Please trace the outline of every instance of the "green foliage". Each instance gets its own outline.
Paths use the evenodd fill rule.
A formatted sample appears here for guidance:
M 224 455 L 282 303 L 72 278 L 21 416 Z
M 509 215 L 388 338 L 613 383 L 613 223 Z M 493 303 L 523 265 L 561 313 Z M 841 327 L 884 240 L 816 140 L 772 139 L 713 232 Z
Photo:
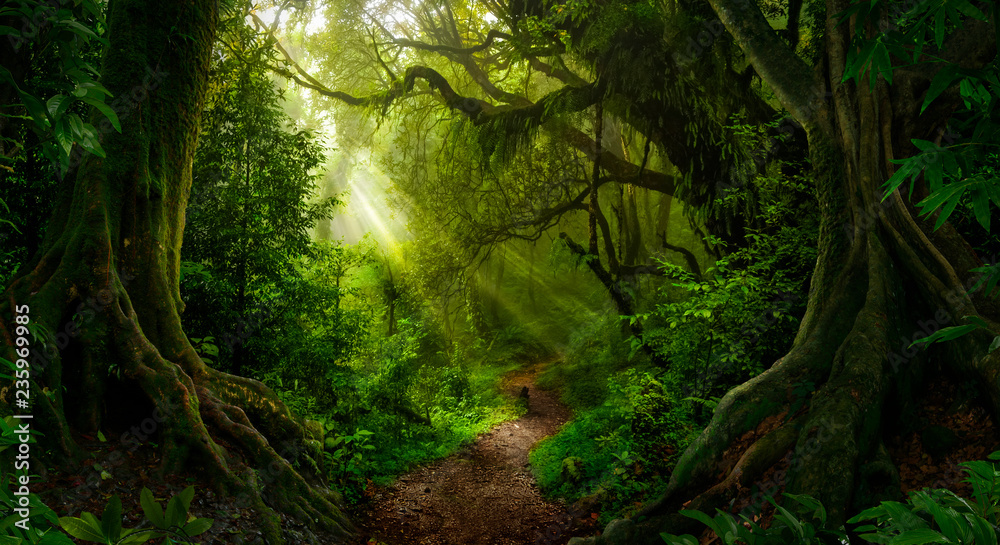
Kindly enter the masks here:
M 5 285 L 36 252 L 55 203 L 58 180 L 70 165 L 75 165 L 92 152 L 101 154 L 98 137 L 118 128 L 116 99 L 108 106 L 106 92 L 100 85 L 94 65 L 98 65 L 104 42 L 103 4 L 92 0 L 64 3 L 19 0 L 3 3 L 0 12 L 15 25 L 0 28 L 0 39 L 11 46 L 4 49 L 11 54 L 0 59 L 0 93 L 7 101 L 2 111 L 4 131 L 0 138 L 0 221 L 0 283 Z M 93 117 L 87 112 L 99 104 Z
M 943 139 L 944 144 L 918 139 L 910 140 L 918 152 L 913 157 L 892 160 L 899 167 L 885 184 L 884 201 L 909 179 L 911 196 L 920 177 L 930 193 L 917 204 L 924 217 L 938 212 L 934 228 L 939 229 L 958 210 L 963 210 L 989 233 L 991 225 L 991 206 L 1000 207 L 1000 186 L 997 175 L 1000 156 L 995 151 L 1000 131 L 995 114 L 1000 85 L 997 63 L 989 63 L 978 69 L 966 68 L 937 56 L 944 45 L 946 36 L 963 25 L 965 18 L 996 22 L 996 4 L 987 2 L 989 13 L 985 14 L 967 0 L 950 0 L 914 3 L 894 22 L 898 25 L 870 36 L 865 34 L 866 22 L 877 20 L 890 3 L 879 0 L 854 5 L 840 14 L 842 23 L 853 15 L 857 15 L 856 30 L 844 78 L 858 81 L 868 72 L 871 89 L 875 88 L 877 72 L 891 85 L 893 68 L 890 53 L 905 64 L 933 63 L 940 65 L 926 93 L 921 109 L 921 114 L 946 91 L 957 86 L 964 108 L 956 112 Z M 927 345 L 960 337 L 978 329 L 990 330 L 978 316 L 966 316 L 971 323 L 945 328 L 919 341 Z M 1000 337 L 996 337 L 990 347 L 991 351 L 1000 345 Z M 996 285 L 995 271 L 990 271 L 990 285 Z
M 370 451 L 376 448 L 370 441 L 373 432 L 357 429 L 353 435 L 340 435 L 326 439 L 324 452 L 329 470 L 330 481 L 335 484 L 336 489 L 352 500 L 357 500 L 367 478 L 371 473 L 371 462 Z
M 165 509 L 156 501 L 148 488 L 143 488 L 140 498 L 141 507 L 152 527 L 122 528 L 122 500 L 116 495 L 110 499 L 100 518 L 89 512 L 84 512 L 78 517 L 59 517 L 34 492 L 27 496 L 28 523 L 26 529 L 16 524 L 22 517 L 21 511 L 25 506 L 13 492 L 11 482 L 5 474 L 4 485 L 0 491 L 0 513 L 3 517 L 0 527 L 0 545 L 30 544 L 35 545 L 72 545 L 73 541 L 66 534 L 81 541 L 100 543 L 108 545 L 134 545 L 161 538 L 164 544 L 188 544 L 190 539 L 210 529 L 214 521 L 206 518 L 189 518 L 188 513 L 194 493 L 194 487 L 189 487 L 170 499 Z
M 185 232 L 184 247 L 186 259 L 210 266 L 211 273 L 232 286 L 237 311 L 245 312 L 248 292 L 263 285 L 274 284 L 288 275 L 293 261 L 311 252 L 309 231 L 319 220 L 331 217 L 336 202 L 333 198 L 311 204 L 310 197 L 315 188 L 316 170 L 324 161 L 323 148 L 309 131 L 295 129 L 280 107 L 280 94 L 262 67 L 227 59 L 214 67 L 215 86 L 203 119 L 202 133 L 195 160 L 192 195 Z
M 809 219 L 810 191 L 804 181 L 786 178 L 776 173 L 772 176 L 757 177 L 751 185 L 731 191 L 724 199 L 726 207 L 739 207 L 742 201 L 756 198 L 764 228 L 748 230 L 746 245 L 718 259 L 702 279 L 668 262 L 661 262 L 665 273 L 676 281 L 660 288 L 659 300 L 651 311 L 640 315 L 646 328 L 641 341 L 670 363 L 671 374 L 663 379 L 684 398 L 708 399 L 722 396 L 730 387 L 758 374 L 784 353 L 797 328 L 798 318 L 806 305 L 805 290 L 816 259 L 817 224 Z M 722 241 L 713 238 L 712 243 L 724 248 Z M 640 341 L 633 341 L 633 349 L 638 350 Z
M 183 247 L 182 290 L 188 305 L 184 324 L 200 354 L 220 367 L 238 373 L 266 377 L 292 407 L 310 412 L 335 406 L 337 397 L 326 385 L 346 360 L 358 354 L 371 318 L 365 305 L 350 306 L 344 302 L 356 292 L 346 284 L 353 269 L 370 265 L 374 244 L 351 246 L 330 242 L 312 243 L 309 232 L 319 221 L 330 218 L 337 199 L 313 201 L 318 169 L 324 161 L 324 149 L 312 132 L 295 128 L 281 107 L 282 93 L 273 83 L 265 64 L 273 53 L 269 48 L 257 49 L 252 32 L 239 19 L 227 22 L 224 46 L 243 49 L 212 64 L 212 82 L 193 171 L 194 178 Z
M 816 258 L 817 228 L 811 191 L 807 181 L 787 176 L 777 166 L 742 187 L 731 188 L 718 204 L 719 209 L 739 210 L 754 201 L 761 227 L 748 230 L 747 245 L 721 257 L 702 279 L 668 262 L 662 265 L 674 282 L 660 287 L 654 308 L 627 319 L 642 321 L 644 336 L 623 344 L 613 321 L 592 320 L 574 334 L 564 362 L 542 377 L 541 384 L 561 388 L 564 400 L 576 410 L 576 417 L 559 434 L 540 443 L 530 456 L 542 490 L 571 500 L 596 494 L 605 504 L 604 518 L 627 514 L 635 501 L 654 493 L 667 480 L 654 477 L 669 474 L 679 453 L 683 452 L 725 391 L 761 371 L 786 350 L 806 301 L 804 292 Z M 665 370 L 646 370 L 638 360 L 643 342 L 670 364 Z M 565 467 L 564 460 L 580 459 L 575 474 Z M 711 243 L 724 247 L 720 240 Z
M 965 498 L 943 489 L 915 491 L 910 494 L 907 503 L 883 502 L 878 506 L 866 510 L 849 520 L 848 523 L 870 522 L 855 529 L 862 538 L 874 543 L 907 543 L 915 545 L 930 543 L 943 543 L 993 545 L 997 543 L 997 527 L 1000 523 L 1000 470 L 995 463 L 984 461 L 973 461 L 960 464 L 967 475 L 965 481 L 971 484 L 973 490 L 971 498 Z M 993 461 L 1000 460 L 1000 452 L 994 452 L 988 458 Z
M 742 514 L 738 519 L 729 513 L 719 510 L 714 518 L 700 511 L 683 510 L 679 513 L 703 523 L 713 531 L 725 545 L 820 545 L 828 543 L 847 543 L 847 536 L 843 531 L 826 529 L 827 517 L 825 509 L 819 501 L 807 495 L 796 495 L 785 493 L 787 507 L 777 504 L 772 498 L 767 499 L 775 508 L 774 520 L 769 527 L 764 528 Z M 698 539 L 691 535 L 676 536 L 662 532 L 661 536 L 666 543 L 673 545 L 697 545 Z
M 23 443 L 17 430 L 16 420 L 13 416 L 6 416 L 0 420 L 0 490 L 0 545 L 16 545 L 22 543 L 48 545 L 69 545 L 73 543 L 63 534 L 55 529 L 58 525 L 58 515 L 45 504 L 36 493 L 15 494 L 23 483 L 18 482 L 19 475 L 9 470 L 14 467 L 16 448 L 10 448 Z M 16 364 L 0 357 L 0 367 L 6 372 L 15 373 L 17 369 Z M 38 432 L 32 429 L 25 443 L 37 446 L 36 436 Z M 17 525 L 23 518 L 27 508 L 27 525 Z M 5 373 L 4 378 L 11 379 Z M 27 501 L 26 507 L 21 501 Z
M 324 361 L 314 363 L 313 379 L 299 378 L 290 361 L 273 366 L 262 378 L 292 410 L 323 423 L 326 434 L 323 443 L 330 482 L 351 502 L 359 501 L 372 483 L 386 484 L 395 476 L 411 469 L 414 465 L 447 455 L 494 425 L 519 414 L 515 402 L 499 392 L 497 388 L 500 376 L 514 367 L 510 361 L 499 360 L 497 355 L 518 353 L 524 348 L 506 345 L 516 343 L 516 329 L 498 333 L 490 344 L 479 340 L 449 357 L 441 334 L 434 321 L 415 313 L 399 320 L 398 332 L 385 338 L 371 330 L 366 332 L 356 353 L 334 365 Z M 354 284 L 345 281 L 342 287 L 351 291 Z M 314 372 L 318 368 L 328 369 L 324 375 Z M 331 397 L 323 402 L 324 392 Z M 327 318 L 317 317 L 318 324 Z
M 653 494 L 665 485 L 665 480 L 654 477 L 668 475 L 678 454 L 690 443 L 697 431 L 692 421 L 690 408 L 667 391 L 656 373 L 629 368 L 611 375 L 594 371 L 606 380 L 600 404 L 579 410 L 574 419 L 555 435 L 540 442 L 530 455 L 533 471 L 543 491 L 573 501 L 584 496 L 595 495 L 607 506 L 602 516 L 605 520 L 617 515 L 627 514 L 636 501 Z M 567 384 L 564 388 L 568 392 L 574 388 Z
M 86 119 L 88 107 L 93 107 L 117 132 L 121 130 L 117 114 L 106 101 L 112 94 L 98 82 L 99 74 L 87 57 L 95 50 L 109 44 L 104 37 L 105 25 L 102 5 L 92 0 L 56 5 L 35 0 L 19 0 L 6 3 L 0 10 L 0 16 L 24 22 L 22 28 L 0 26 L 0 35 L 11 41 L 19 55 L 37 53 L 36 63 L 51 56 L 59 59 L 48 66 L 45 75 L 33 81 L 20 80 L 8 68 L 0 64 L 0 83 L 15 90 L 26 115 L 0 113 L 4 117 L 25 121 L 41 142 L 44 155 L 58 167 L 60 174 L 65 174 L 70 166 L 73 146 L 77 145 L 88 152 L 100 157 L 106 156 L 100 144 L 100 131 Z M 14 152 L 0 154 L 0 161 L 7 163 L 24 148 L 23 142 L 4 136 L 2 148 L 13 146 Z
M 893 66 L 891 57 L 896 57 L 903 64 L 932 63 L 940 65 L 925 96 L 921 111 L 925 110 L 948 89 L 957 86 L 965 108 L 956 112 L 943 145 L 919 139 L 911 140 L 919 152 L 912 157 L 893 160 L 899 167 L 885 185 L 885 199 L 909 178 L 911 196 L 918 177 L 922 174 L 931 193 L 917 204 L 925 216 L 940 210 L 934 228 L 939 228 L 961 204 L 969 206 L 979 224 L 988 231 L 990 227 L 990 203 L 1000 208 L 1000 187 L 996 182 L 996 154 L 994 150 L 1000 129 L 993 116 L 1000 85 L 996 63 L 990 63 L 979 69 L 963 68 L 938 56 L 948 34 L 963 26 L 965 17 L 985 21 L 994 16 L 995 4 L 988 3 L 990 14 L 985 14 L 967 0 L 950 0 L 912 3 L 891 28 L 868 36 L 864 31 L 892 5 L 888 2 L 856 3 L 840 14 L 842 23 L 853 15 L 857 16 L 853 46 L 849 52 L 844 78 L 860 81 L 867 73 L 871 89 L 875 87 L 878 73 L 891 85 Z
M 71 545 L 72 541 L 64 534 L 57 530 L 59 523 L 59 518 L 53 510 L 44 504 L 37 494 L 30 493 L 27 497 L 28 520 L 26 529 L 15 525 L 22 517 L 15 510 L 23 507 L 19 501 L 22 496 L 15 496 L 12 489 L 18 488 L 13 484 L 13 479 L 5 474 L 4 484 L 0 491 L 0 514 L 3 518 L 0 522 L 0 545 L 17 545 L 21 544 L 44 545 Z
M 973 461 L 960 464 L 973 490 L 971 498 L 962 497 L 947 489 L 927 489 L 911 492 L 906 502 L 884 501 L 877 506 L 865 510 L 848 520 L 854 534 L 869 543 L 900 545 L 920 545 L 934 543 L 947 543 L 967 545 L 996 545 L 1000 518 L 1000 469 L 995 462 Z M 779 505 L 768 497 L 775 510 L 773 522 L 766 528 L 742 514 L 738 519 L 729 513 L 719 510 L 714 518 L 700 511 L 680 511 L 684 515 L 704 523 L 726 544 L 757 545 L 801 545 L 848 541 L 843 528 L 829 528 L 826 511 L 820 502 L 810 496 L 785 493 L 786 505 Z M 699 541 L 692 535 L 677 536 L 664 533 L 660 536 L 670 545 L 695 545 Z M 989 460 L 1000 461 L 1000 451 L 989 455 Z
M 194 518 L 189 520 L 188 513 L 194 494 L 194 487 L 190 486 L 169 500 L 165 509 L 154 499 L 151 491 L 147 488 L 143 488 L 140 497 L 141 506 L 148 521 L 152 524 L 152 528 L 142 528 L 122 529 L 122 506 L 119 496 L 113 496 L 105 508 L 100 519 L 88 512 L 82 513 L 80 517 L 63 517 L 58 519 L 58 523 L 67 534 L 83 541 L 101 543 L 109 545 L 133 545 L 164 537 L 163 544 L 187 544 L 189 539 L 205 532 L 211 528 L 213 520 L 205 518 Z
M 619 446 L 611 443 L 612 435 L 627 429 L 626 415 L 608 404 L 579 414 L 558 433 L 539 442 L 530 454 L 532 470 L 541 489 L 548 494 L 564 497 L 571 501 L 596 491 L 606 481 L 610 480 L 610 469 L 615 461 L 614 455 Z M 571 460 L 574 468 L 570 475 L 564 467 L 566 460 Z

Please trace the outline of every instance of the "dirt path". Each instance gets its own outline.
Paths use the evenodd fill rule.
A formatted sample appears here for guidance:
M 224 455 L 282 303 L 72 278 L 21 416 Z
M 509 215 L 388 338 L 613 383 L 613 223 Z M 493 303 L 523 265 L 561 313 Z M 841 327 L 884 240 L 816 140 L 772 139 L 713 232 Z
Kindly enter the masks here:
M 516 397 L 525 385 L 529 388 L 529 412 L 522 418 L 499 425 L 454 455 L 402 477 L 391 487 L 379 490 L 374 501 L 355 520 L 364 538 L 359 543 L 382 543 L 393 545 L 520 545 L 540 543 L 564 543 L 575 534 L 574 528 L 590 530 L 589 525 L 580 523 L 581 519 L 571 516 L 563 505 L 546 501 L 541 495 L 530 472 L 527 453 L 537 441 L 556 432 L 571 416 L 569 410 L 556 399 L 555 393 L 534 389 L 534 381 L 544 364 L 536 364 L 530 368 L 514 372 L 504 379 L 504 389 Z

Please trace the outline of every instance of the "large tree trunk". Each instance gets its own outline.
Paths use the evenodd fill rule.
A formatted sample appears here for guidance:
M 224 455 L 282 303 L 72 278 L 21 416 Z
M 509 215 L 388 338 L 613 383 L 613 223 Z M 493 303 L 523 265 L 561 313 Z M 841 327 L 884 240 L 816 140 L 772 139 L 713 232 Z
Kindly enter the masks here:
M 880 80 L 872 94 L 866 81 L 841 83 L 852 26 L 835 27 L 836 17 L 828 23 L 826 72 L 818 87 L 810 87 L 791 58 L 764 58 L 774 33 L 757 24 L 763 21 L 753 3 L 712 0 L 713 7 L 762 75 L 806 129 L 822 218 L 817 262 L 806 312 L 790 351 L 763 374 L 730 391 L 720 403 L 710 424 L 682 456 L 673 472 L 665 495 L 643 509 L 641 522 L 614 520 L 601 537 L 571 543 L 627 543 L 631 545 L 662 543 L 658 532 L 683 533 L 700 525 L 676 512 L 683 507 L 712 513 L 755 487 L 780 499 L 781 492 L 808 493 L 824 502 L 834 526 L 865 506 L 900 495 L 898 472 L 883 443 L 900 418 L 911 412 L 915 388 L 940 372 L 979 380 L 996 420 L 1000 415 L 1000 359 L 986 350 L 993 335 L 981 331 L 925 351 L 907 348 L 910 342 L 939 328 L 959 323 L 964 315 L 980 315 L 996 330 L 993 305 L 980 296 L 970 297 L 968 268 L 979 263 L 952 229 L 930 234 L 925 222 L 915 222 L 912 208 L 897 191 L 882 203 L 882 186 L 892 172 L 891 158 L 910 156 L 909 138 L 934 139 L 947 115 L 919 117 L 919 108 L 931 74 L 919 71 L 926 67 L 898 71 L 894 88 Z M 982 63 L 992 55 L 993 31 L 984 25 L 970 25 L 967 35 L 952 39 L 947 57 Z M 806 403 L 794 398 L 793 385 L 811 382 L 817 387 Z M 846 0 L 830 0 L 827 11 L 830 16 L 848 7 Z M 760 509 L 764 499 L 753 497 L 750 509 Z M 767 470 L 777 467 L 774 478 L 762 479 Z
M 123 133 L 108 132 L 102 142 L 108 158 L 89 157 L 64 183 L 64 196 L 52 218 L 42 250 L 9 287 L 0 304 L 0 329 L 9 342 L 13 305 L 30 305 L 31 322 L 54 335 L 53 346 L 33 346 L 33 410 L 45 441 L 63 464 L 81 459 L 73 434 L 110 428 L 113 415 L 132 414 L 141 420 L 155 409 L 167 417 L 157 431 L 164 473 L 198 470 L 223 493 L 236 496 L 262 515 L 262 526 L 269 543 L 282 543 L 278 518 L 269 506 L 346 539 L 352 528 L 340 510 L 341 498 L 324 486 L 317 464 L 318 442 L 270 390 L 259 382 L 222 373 L 205 365 L 182 332 L 179 314 L 183 307 L 178 282 L 184 214 L 191 186 L 191 170 L 218 16 L 216 1 L 156 2 L 113 0 L 109 8 L 110 45 L 104 61 L 102 83 L 117 97 L 131 96 L 130 109 L 120 112 Z M 140 390 L 149 406 L 124 406 L 121 399 L 133 399 Z

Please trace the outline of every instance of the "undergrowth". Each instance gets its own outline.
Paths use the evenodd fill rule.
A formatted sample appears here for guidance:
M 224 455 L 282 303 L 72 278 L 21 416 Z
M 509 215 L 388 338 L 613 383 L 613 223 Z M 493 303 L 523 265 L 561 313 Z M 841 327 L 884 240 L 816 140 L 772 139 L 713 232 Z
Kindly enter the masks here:
M 703 277 L 662 260 L 665 280 L 651 303 L 634 316 L 595 315 L 571 337 L 564 362 L 541 377 L 540 386 L 560 388 L 563 399 L 577 414 L 558 434 L 540 443 L 530 457 L 542 491 L 569 501 L 583 500 L 602 505 L 602 521 L 633 514 L 635 506 L 663 491 L 675 461 L 710 419 L 719 399 L 730 388 L 758 374 L 786 351 L 805 306 L 809 275 L 815 262 L 816 223 L 807 212 L 814 207 L 808 183 L 775 170 L 725 194 L 718 205 L 738 208 L 751 194 L 760 204 L 757 227 L 748 229 L 747 245 L 719 258 Z M 642 335 L 623 340 L 620 326 L 623 319 L 643 327 Z M 657 367 L 648 362 L 650 352 L 666 365 Z M 716 248 L 725 249 L 722 241 L 712 239 Z
M 636 503 L 652 496 L 661 490 L 677 456 L 693 438 L 697 430 L 691 418 L 691 405 L 668 390 L 661 381 L 664 372 L 629 356 L 629 347 L 618 335 L 614 326 L 617 316 L 606 316 L 603 320 L 594 319 L 591 331 L 581 331 L 573 338 L 564 362 L 549 369 L 539 380 L 539 386 L 560 388 L 563 400 L 575 411 L 575 418 L 557 434 L 540 442 L 529 456 L 536 479 L 544 492 L 571 501 L 583 499 L 602 506 L 602 522 L 630 513 Z
M 331 485 L 352 502 L 358 502 L 373 485 L 388 485 L 395 477 L 429 461 L 447 456 L 499 423 L 520 416 L 524 410 L 499 389 L 501 377 L 524 364 L 520 359 L 532 350 L 519 342 L 515 331 L 502 332 L 490 340 L 480 340 L 463 349 L 456 348 L 449 354 L 431 327 L 420 321 L 402 320 L 396 335 L 378 339 L 368 346 L 359 358 L 338 367 L 327 377 L 335 393 L 336 403 L 324 406 L 317 401 L 314 389 L 305 384 L 288 384 L 277 371 L 265 376 L 264 380 L 297 413 L 322 423 L 327 471 Z
M 832 543 L 869 543 L 899 545 L 920 545 L 934 543 L 970 545 L 997 545 L 1000 525 L 1000 470 L 994 462 L 1000 458 L 1000 452 L 994 452 L 988 458 L 993 461 L 973 461 L 960 464 L 974 490 L 969 498 L 962 497 L 947 489 L 926 489 L 910 492 L 905 502 L 885 501 L 854 516 L 844 525 L 831 524 L 822 503 L 807 495 L 785 494 L 780 504 L 772 498 L 767 499 L 775 508 L 774 518 L 767 522 L 758 517 L 737 516 L 718 509 L 714 517 L 700 511 L 683 510 L 679 513 L 704 523 L 725 545 L 806 545 Z M 699 539 L 689 534 L 679 536 L 662 532 L 661 538 L 670 545 L 698 545 Z

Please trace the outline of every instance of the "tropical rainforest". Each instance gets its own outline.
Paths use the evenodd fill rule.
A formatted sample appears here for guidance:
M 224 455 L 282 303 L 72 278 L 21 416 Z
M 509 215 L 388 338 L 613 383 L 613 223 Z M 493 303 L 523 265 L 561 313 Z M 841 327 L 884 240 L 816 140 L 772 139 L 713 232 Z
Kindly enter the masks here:
M 1000 265 L 1000 238 L 990 231 L 1000 203 L 1000 39 L 994 0 L 176 0 L 5 0 L 0 12 L 0 545 L 97 543 L 368 544 L 997 544 L 1000 537 Z

